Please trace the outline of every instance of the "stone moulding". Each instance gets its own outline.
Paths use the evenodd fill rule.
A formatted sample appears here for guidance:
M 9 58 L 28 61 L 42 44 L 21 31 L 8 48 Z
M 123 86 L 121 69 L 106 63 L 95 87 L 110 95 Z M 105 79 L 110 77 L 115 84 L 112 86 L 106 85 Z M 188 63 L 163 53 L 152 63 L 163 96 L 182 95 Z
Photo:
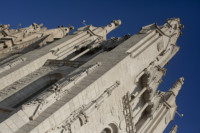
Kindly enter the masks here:
M 88 122 L 88 118 L 90 114 L 91 113 L 95 110 L 93 109 L 98 109 L 103 102 L 108 97 L 112 94 L 112 91 L 120 85 L 120 81 L 116 81 L 116 82 L 104 91 L 99 97 L 94 100 L 90 102 L 86 105 L 84 105 L 78 108 L 78 109 L 71 113 L 69 117 L 63 122 L 58 126 L 51 129 L 52 130 L 47 131 L 47 133 L 52 133 L 56 130 L 60 130 L 60 132 L 61 132 L 71 133 L 71 125 L 75 123 L 76 124 L 78 123 L 74 121 L 78 121 L 79 124 L 77 125 L 82 126 Z
M 26 110 L 30 110 L 31 107 L 31 110 L 35 110 L 33 113 L 32 117 L 31 115 L 30 118 L 31 120 L 35 119 L 42 111 L 52 104 L 57 100 L 58 100 L 63 96 L 70 92 L 71 91 L 70 88 L 77 84 L 82 79 L 99 67 L 102 64 L 99 62 L 87 68 L 81 72 L 78 73 L 71 77 L 67 78 L 67 80 L 61 83 L 56 83 L 48 88 L 47 91 L 45 91 L 36 98 L 27 103 L 23 105 L 22 106 L 22 111 L 23 109 L 26 113 Z

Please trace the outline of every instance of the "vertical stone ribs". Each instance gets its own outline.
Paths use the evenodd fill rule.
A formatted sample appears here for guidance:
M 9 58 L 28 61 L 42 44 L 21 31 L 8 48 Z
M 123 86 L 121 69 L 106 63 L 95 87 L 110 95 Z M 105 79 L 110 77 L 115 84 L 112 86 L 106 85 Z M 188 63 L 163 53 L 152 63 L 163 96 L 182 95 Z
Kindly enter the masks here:
M 91 113 L 96 109 L 98 109 L 102 103 L 103 103 L 105 99 L 109 97 L 115 88 L 116 88 L 120 85 L 120 81 L 116 81 L 115 83 L 108 88 L 98 97 L 94 100 L 85 105 L 85 104 L 70 114 L 70 116 L 56 127 L 54 127 L 46 132 L 49 133 L 53 133 L 59 131 L 61 131 L 61 133 L 65 132 L 68 133 L 73 133 L 73 131 L 78 130 L 78 129 L 89 121 L 88 119 L 90 114 Z M 76 129 L 73 128 L 76 127 Z
M 127 92 L 127 93 L 123 98 L 122 100 L 123 104 L 123 112 L 125 119 L 126 125 L 126 129 L 127 133 L 135 133 L 135 128 L 133 120 L 133 116 L 132 112 L 133 113 L 131 108 L 130 101 L 131 98 L 129 92 Z
M 77 84 L 79 82 L 89 74 L 91 73 L 101 65 L 101 62 L 98 62 L 93 65 L 78 73 L 73 76 L 68 78 L 63 82 L 64 81 L 59 82 L 59 81 L 51 86 L 45 91 L 44 91 L 34 99 L 22 105 L 22 109 L 25 111 L 32 110 L 28 112 L 32 112 L 34 110 L 32 117 L 31 115 L 30 118 L 32 120 L 33 120 L 43 111 L 48 107 L 50 106 L 56 101 L 60 99 L 65 95 L 70 92 L 71 92 L 73 86 Z

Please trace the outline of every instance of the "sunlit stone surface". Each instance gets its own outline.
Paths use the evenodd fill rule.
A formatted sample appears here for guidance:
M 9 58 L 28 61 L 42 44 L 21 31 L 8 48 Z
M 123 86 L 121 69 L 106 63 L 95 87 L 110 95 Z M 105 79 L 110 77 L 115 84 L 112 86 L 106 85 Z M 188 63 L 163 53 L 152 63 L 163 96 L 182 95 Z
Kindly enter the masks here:
M 100 27 L 96 27 L 89 25 L 79 28 L 73 33 L 73 26 L 65 27 L 61 26 L 57 28 L 48 30 L 41 25 L 34 23 L 27 28 L 9 29 L 9 25 L 0 25 L 0 133 L 69 133 L 162 133 L 172 119 L 173 120 L 177 109 L 176 98 L 183 84 L 184 79 L 181 76 L 172 86 L 167 93 L 156 91 L 166 72 L 165 65 L 175 55 L 179 48 L 176 44 L 177 39 L 181 33 L 182 26 L 178 17 L 167 20 L 162 26 L 152 24 L 142 27 L 138 33 L 132 36 L 128 34 L 122 37 L 106 39 L 106 35 L 121 24 L 121 20 L 114 20 L 106 26 Z M 178 126 L 174 126 L 169 133 L 175 133 Z

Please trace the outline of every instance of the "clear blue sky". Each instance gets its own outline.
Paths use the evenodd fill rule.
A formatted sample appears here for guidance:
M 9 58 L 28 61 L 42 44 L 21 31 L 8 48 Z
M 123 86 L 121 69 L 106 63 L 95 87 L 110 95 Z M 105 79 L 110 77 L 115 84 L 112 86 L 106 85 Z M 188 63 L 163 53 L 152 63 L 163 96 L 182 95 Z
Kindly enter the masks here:
M 181 76 L 185 76 L 185 83 L 177 98 L 178 110 L 179 112 L 184 114 L 184 118 L 181 118 L 176 115 L 175 119 L 168 127 L 164 133 L 168 133 L 170 126 L 171 128 L 174 124 L 178 124 L 178 133 L 200 133 L 200 116 L 199 112 L 200 108 L 200 89 L 199 85 L 200 81 L 200 64 L 199 60 L 200 54 L 200 1 L 177 1 L 169 0 L 162 2 L 161 0 L 157 1 L 153 0 L 145 1 L 137 0 L 139 1 L 130 0 L 132 1 L 121 0 L 123 1 L 112 0 L 108 1 L 108 0 L 89 1 L 79 0 L 81 1 L 73 0 L 69 1 L 65 0 L 26 0 L 0 0 L 0 24 L 10 24 L 12 28 L 16 28 L 18 24 L 22 24 L 22 26 L 28 26 L 33 22 L 42 23 L 49 28 L 53 28 L 59 25 L 66 25 L 70 24 L 77 28 L 82 26 L 82 20 L 86 20 L 86 24 L 92 24 L 95 26 L 101 26 L 105 25 L 114 19 L 122 19 L 122 25 L 114 31 L 110 33 L 108 37 L 115 36 L 115 37 L 122 36 L 128 33 L 132 35 L 138 31 L 143 26 L 155 22 L 161 25 L 168 18 L 175 17 L 179 17 L 182 24 L 186 27 L 182 30 L 183 34 L 176 43 L 182 48 L 170 62 L 168 66 L 166 66 L 167 72 L 159 89 L 162 90 L 168 90 L 176 79 Z

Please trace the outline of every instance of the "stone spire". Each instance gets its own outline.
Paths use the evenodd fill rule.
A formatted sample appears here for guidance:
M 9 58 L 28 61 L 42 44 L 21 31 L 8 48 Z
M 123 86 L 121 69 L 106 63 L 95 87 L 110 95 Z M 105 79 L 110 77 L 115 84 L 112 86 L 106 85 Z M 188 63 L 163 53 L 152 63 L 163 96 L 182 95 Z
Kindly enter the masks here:
M 108 34 L 110 32 L 116 28 L 120 25 L 121 25 L 121 20 L 114 20 L 106 26 L 105 27 L 105 28 Z
M 176 125 L 174 125 L 171 129 L 169 133 L 176 133 L 177 131 L 178 126 Z
M 173 95 L 177 96 L 184 82 L 183 83 L 184 79 L 183 77 L 180 77 L 172 86 L 169 90 L 168 92 L 172 92 L 173 94 Z

